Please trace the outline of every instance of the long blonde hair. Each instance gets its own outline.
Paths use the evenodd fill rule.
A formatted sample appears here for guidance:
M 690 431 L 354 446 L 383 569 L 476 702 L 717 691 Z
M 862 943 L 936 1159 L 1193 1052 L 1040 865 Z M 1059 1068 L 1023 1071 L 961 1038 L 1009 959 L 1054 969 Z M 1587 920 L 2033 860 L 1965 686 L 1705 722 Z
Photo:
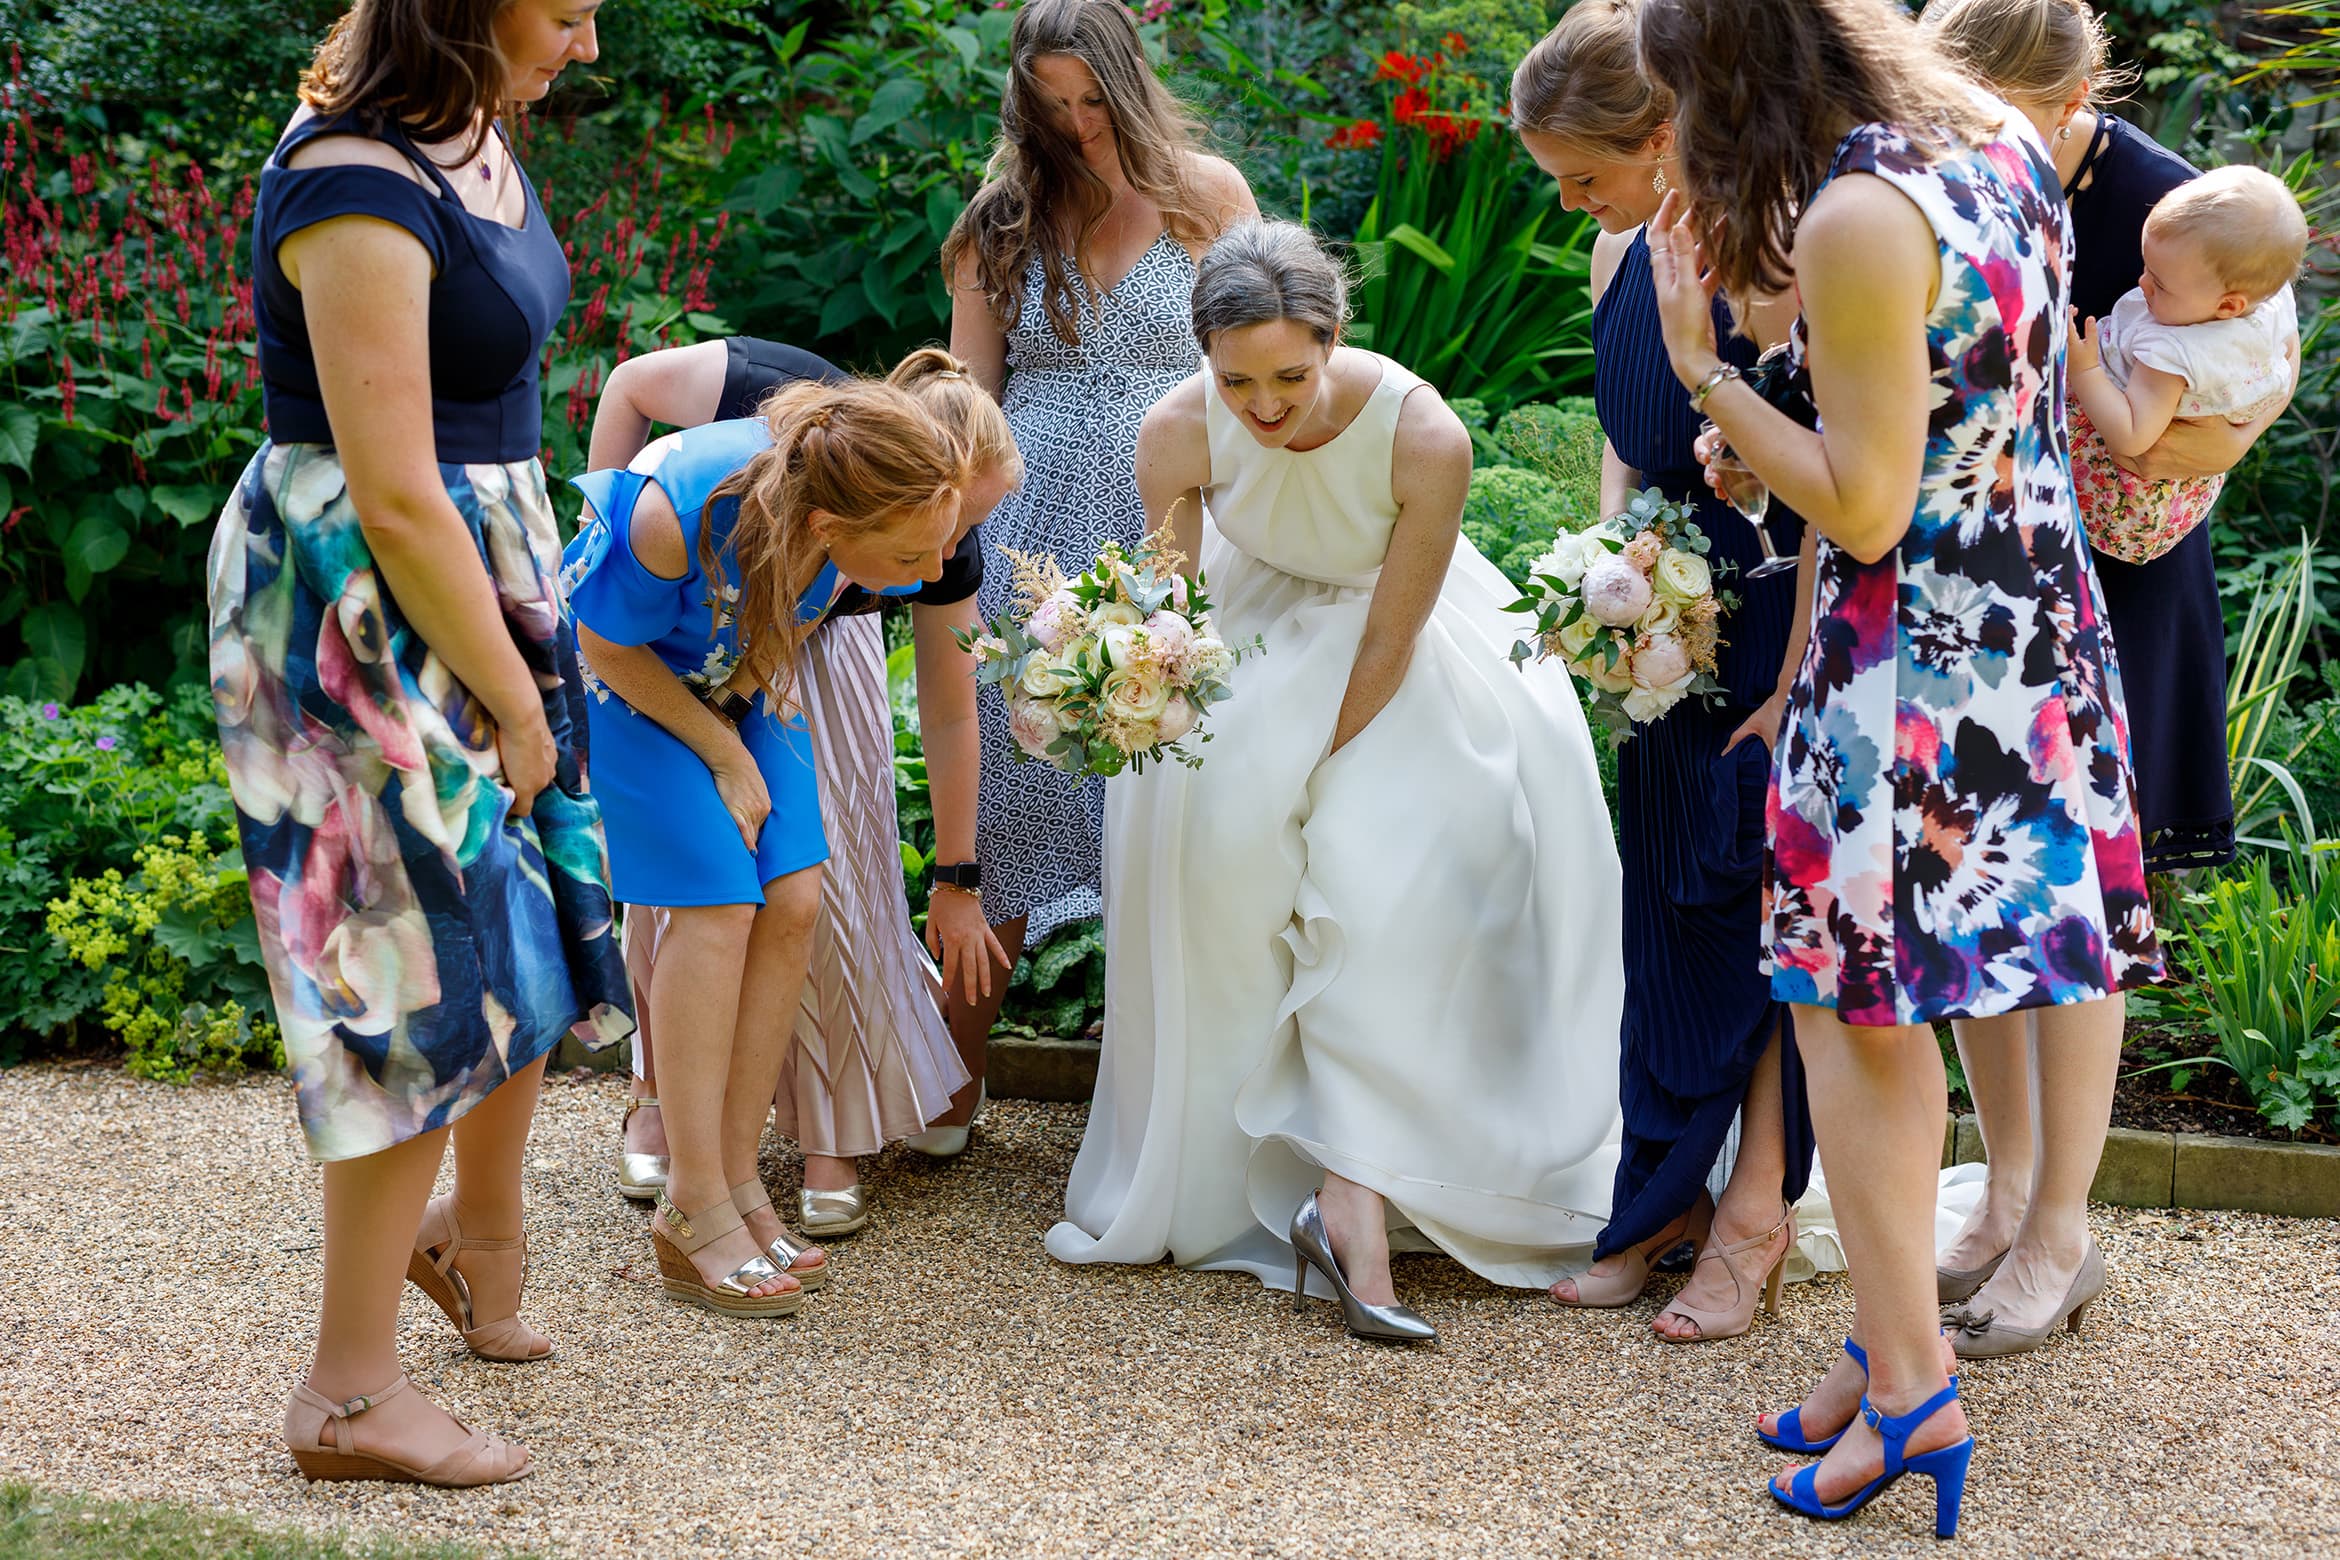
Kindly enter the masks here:
M 1020 483 L 1024 465 L 1001 405 L 975 381 L 966 364 L 944 349 L 926 346 L 910 353 L 887 375 L 887 383 L 910 393 L 961 441 L 973 473 L 996 469 Z
M 919 398 L 895 386 L 862 378 L 835 383 L 799 382 L 776 389 L 760 404 L 757 415 L 768 423 L 773 441 L 712 491 L 702 512 L 697 551 L 701 568 L 711 582 L 722 580 L 721 553 L 730 550 L 742 586 L 735 610 L 735 631 L 754 678 L 780 707 L 793 681 L 794 653 L 807 631 L 798 621 L 796 596 L 822 548 L 809 523 L 814 510 L 829 512 L 848 536 L 881 533 L 958 501 L 972 474 L 966 446 Z M 711 519 L 717 500 L 736 496 L 739 510 L 728 543 L 717 545 Z M 722 604 L 710 604 L 718 627 Z
M 942 246 L 942 269 L 955 286 L 961 262 L 971 255 L 987 305 L 1004 331 L 1020 320 L 1026 272 L 1035 254 L 1042 264 L 1042 306 L 1057 337 L 1078 344 L 1074 285 L 1063 254 L 1066 237 L 1089 288 L 1089 239 L 1112 205 L 1109 187 L 1087 166 L 1078 146 L 1041 106 L 1046 101 L 1034 67 L 1042 56 L 1078 58 L 1095 75 L 1112 121 L 1121 168 L 1135 191 L 1160 209 L 1171 236 L 1192 244 L 1214 237 L 1217 225 L 1192 185 L 1190 167 L 1199 150 L 1199 126 L 1148 65 L 1130 10 L 1119 0 L 1026 0 L 1012 25 L 1010 70 L 1001 106 L 1001 136 L 982 185 L 960 215 Z

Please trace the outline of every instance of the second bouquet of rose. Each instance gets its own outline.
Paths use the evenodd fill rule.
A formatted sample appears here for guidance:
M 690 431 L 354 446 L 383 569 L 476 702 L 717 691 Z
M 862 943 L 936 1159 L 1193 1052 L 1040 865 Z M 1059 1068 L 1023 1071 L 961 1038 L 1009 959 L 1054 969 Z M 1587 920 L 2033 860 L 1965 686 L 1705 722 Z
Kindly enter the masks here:
M 1263 649 L 1259 642 L 1231 647 L 1214 633 L 1203 580 L 1184 577 L 1166 526 L 1146 536 L 1134 549 L 1108 544 L 1079 576 L 1068 578 L 1051 555 L 1005 552 L 1013 570 L 1015 605 L 978 633 L 961 633 L 962 645 L 978 658 L 977 682 L 996 686 L 1008 704 L 1011 732 L 1021 754 L 1071 774 L 1116 775 L 1167 758 L 1198 766 L 1201 757 L 1185 745 L 1210 740 L 1198 727 L 1210 707 L 1232 695 L 1227 676 L 1243 655 Z
M 1622 740 L 1635 724 L 1659 719 L 1688 695 L 1719 699 L 1725 691 L 1715 677 L 1720 617 L 1738 605 L 1735 595 L 1718 589 L 1707 556 L 1712 546 L 1687 509 L 1652 488 L 1635 492 L 1620 513 L 1576 531 L 1559 533 L 1551 550 L 1533 564 L 1524 596 L 1509 609 L 1535 616 L 1535 631 L 1511 649 L 1513 662 L 1552 655 L 1592 690 L 1589 711 Z

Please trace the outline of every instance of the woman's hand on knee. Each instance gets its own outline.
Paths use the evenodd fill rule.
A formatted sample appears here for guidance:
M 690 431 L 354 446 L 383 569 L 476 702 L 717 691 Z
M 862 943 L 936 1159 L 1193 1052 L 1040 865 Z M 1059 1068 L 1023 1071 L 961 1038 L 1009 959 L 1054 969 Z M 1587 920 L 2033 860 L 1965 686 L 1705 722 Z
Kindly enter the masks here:
M 739 830 L 746 850 L 754 852 L 761 829 L 771 810 L 769 793 L 759 767 L 743 745 L 737 745 L 735 753 L 710 766 L 719 797 Z

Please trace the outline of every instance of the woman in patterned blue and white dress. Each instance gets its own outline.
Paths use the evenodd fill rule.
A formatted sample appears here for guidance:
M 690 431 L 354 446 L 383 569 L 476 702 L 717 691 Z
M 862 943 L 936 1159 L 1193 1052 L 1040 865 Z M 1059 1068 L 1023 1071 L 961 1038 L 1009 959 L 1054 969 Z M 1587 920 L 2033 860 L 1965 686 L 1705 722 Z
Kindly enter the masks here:
M 984 523 L 988 551 L 980 601 L 986 619 L 1007 609 L 1012 585 L 1005 550 L 1048 552 L 1077 571 L 1107 542 L 1134 543 L 1144 528 L 1133 468 L 1138 427 L 1152 405 L 1199 366 L 1188 314 L 1198 258 L 1225 226 L 1258 210 L 1239 171 L 1200 149 L 1194 124 L 1150 70 L 1128 8 L 1114 0 L 1028 0 L 1015 20 L 1000 143 L 984 182 L 943 245 L 942 262 L 953 289 L 951 349 L 1002 402 L 1026 465 L 1026 481 Z M 1104 785 L 1022 762 L 998 699 L 979 700 L 983 757 L 978 829 L 982 902 L 1010 959 L 1067 922 L 1099 914 Z M 977 1108 L 985 1043 L 1006 988 L 1002 980 L 979 1002 L 951 995 L 950 1028 L 974 1079 L 942 1124 L 963 1124 Z

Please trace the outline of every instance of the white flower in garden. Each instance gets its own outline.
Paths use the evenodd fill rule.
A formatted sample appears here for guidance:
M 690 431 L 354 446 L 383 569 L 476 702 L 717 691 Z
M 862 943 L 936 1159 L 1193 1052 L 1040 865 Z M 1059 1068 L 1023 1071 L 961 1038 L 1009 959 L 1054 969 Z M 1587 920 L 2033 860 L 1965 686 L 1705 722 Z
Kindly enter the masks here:
M 1651 587 L 1647 578 L 1628 560 L 1620 556 L 1612 556 L 1590 566 L 1584 575 L 1581 589 L 1587 611 L 1600 622 L 1608 626 L 1621 627 L 1633 624 L 1647 607 L 1651 598 Z
M 1712 586 L 1712 571 L 1705 559 L 1697 554 L 1676 548 L 1668 548 L 1658 559 L 1653 569 L 1652 583 L 1657 594 L 1680 608 L 1708 594 Z
M 1016 683 L 1017 692 L 1029 699 L 1053 698 L 1066 691 L 1072 684 L 1060 674 L 1064 665 L 1057 657 L 1044 653 L 1033 653 Z
M 1117 625 L 1134 626 L 1143 623 L 1145 615 L 1134 606 L 1124 601 L 1116 600 L 1100 606 L 1091 614 L 1091 627 L 1100 630 Z
M 1661 594 L 1656 594 L 1648 608 L 1634 626 L 1637 635 L 1645 636 L 1674 633 L 1681 624 L 1681 609 Z
M 1667 713 L 1682 695 L 1677 690 L 1661 688 L 1649 689 L 1636 686 L 1623 695 L 1623 708 L 1628 718 L 1638 723 L 1653 720 Z
M 1581 533 L 1568 532 L 1559 535 L 1550 550 L 1537 560 L 1531 568 L 1531 574 L 1554 577 L 1571 589 L 1579 585 L 1589 564 L 1599 556 L 1606 556 L 1606 550 L 1590 537 Z

